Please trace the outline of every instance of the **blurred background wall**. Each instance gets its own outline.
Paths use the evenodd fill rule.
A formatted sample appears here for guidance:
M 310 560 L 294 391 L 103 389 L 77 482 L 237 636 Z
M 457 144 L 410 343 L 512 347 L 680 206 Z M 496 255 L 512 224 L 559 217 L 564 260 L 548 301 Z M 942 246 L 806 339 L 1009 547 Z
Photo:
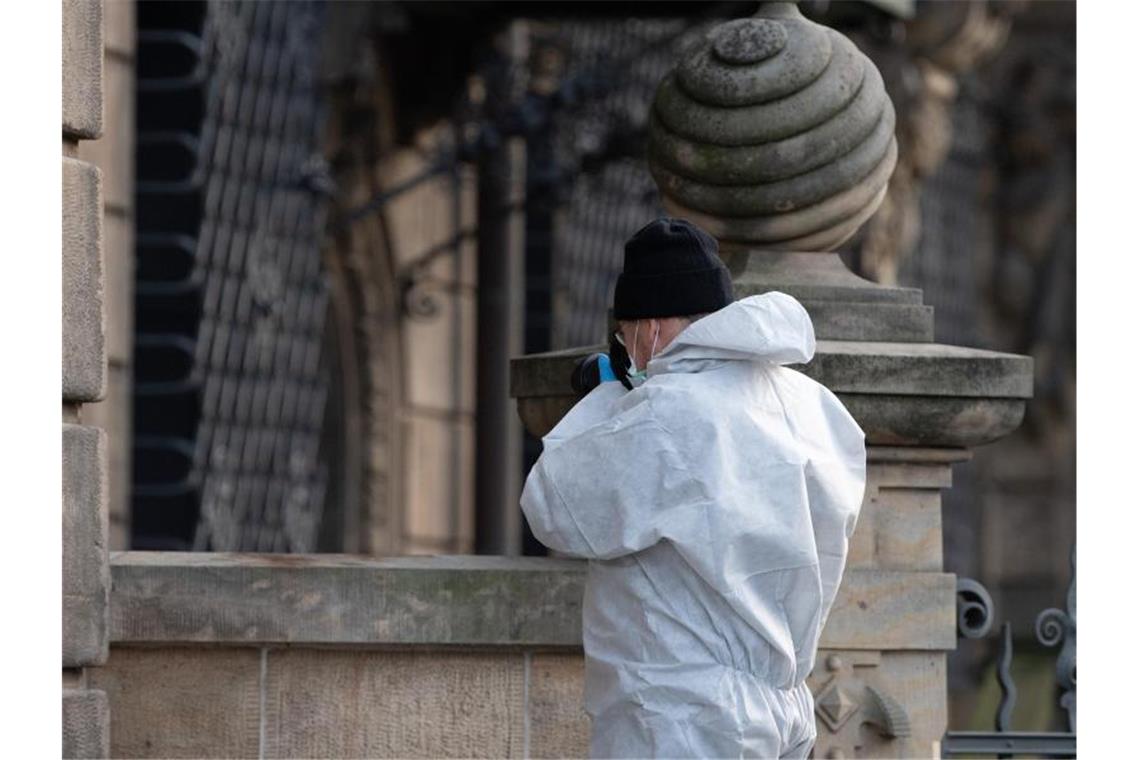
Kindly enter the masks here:
M 647 112 L 655 85 L 688 46 L 716 21 L 750 13 L 754 3 L 374 3 L 108 2 L 105 15 L 106 130 L 103 140 L 81 146 L 104 171 L 109 371 L 107 400 L 91 408 L 109 434 L 111 549 L 372 553 L 543 553 L 517 516 L 517 492 L 540 444 L 525 437 L 506 400 L 507 356 L 602 342 L 623 240 L 662 209 L 644 161 Z M 1068 585 L 1075 524 L 1075 5 L 1069 2 L 804 2 L 804 13 L 848 33 L 879 64 L 899 115 L 900 160 L 885 205 L 843 255 L 864 277 L 924 288 L 942 342 L 1032 354 L 1037 366 L 1036 394 L 1020 431 L 959 466 L 945 506 L 946 570 L 985 582 L 1003 619 L 1028 640 L 1036 611 L 1059 604 Z M 993 652 L 989 642 L 967 642 L 951 660 L 952 728 L 976 719 Z M 1049 688 L 1021 705 L 1036 725 L 1055 720 Z

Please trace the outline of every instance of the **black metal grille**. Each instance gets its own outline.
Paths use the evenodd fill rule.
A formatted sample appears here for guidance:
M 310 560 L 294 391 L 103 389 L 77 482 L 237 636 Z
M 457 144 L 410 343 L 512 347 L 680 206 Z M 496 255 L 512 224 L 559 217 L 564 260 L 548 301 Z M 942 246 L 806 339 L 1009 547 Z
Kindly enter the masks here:
M 561 212 L 551 237 L 550 348 L 559 349 L 602 342 L 614 283 L 621 269 L 623 244 L 638 228 L 664 212 L 645 161 L 648 110 L 657 86 L 687 46 L 700 38 L 713 23 L 679 19 L 565 21 L 550 25 L 548 34 L 539 33 L 540 42 L 560 49 L 566 62 L 559 97 L 561 108 L 552 125 L 550 160 L 558 165 L 541 173 L 558 177 Z M 708 11 L 711 16 L 724 10 L 715 6 Z
M 132 531 L 134 548 L 288 551 L 314 550 L 323 506 L 325 477 L 319 449 L 327 383 L 320 356 L 327 299 L 318 255 L 325 214 L 319 191 L 322 107 L 315 75 L 322 8 L 319 3 L 196 2 L 139 4 L 135 432 Z

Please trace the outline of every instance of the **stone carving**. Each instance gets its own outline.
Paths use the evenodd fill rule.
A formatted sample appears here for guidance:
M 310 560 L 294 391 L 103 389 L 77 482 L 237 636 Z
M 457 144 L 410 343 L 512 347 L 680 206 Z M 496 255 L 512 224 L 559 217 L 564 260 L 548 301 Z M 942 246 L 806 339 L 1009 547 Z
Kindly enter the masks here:
M 894 753 L 903 747 L 891 741 L 910 739 L 913 734 L 910 717 L 901 702 L 886 690 L 880 681 L 881 653 L 870 651 L 833 651 L 822 657 L 809 679 L 814 691 L 815 713 L 821 724 L 815 747 L 815 757 L 835 758 L 864 756 L 867 751 Z
M 842 34 L 804 18 L 793 2 L 765 2 L 753 17 L 731 21 L 713 28 L 702 44 L 659 85 L 649 123 L 649 164 L 669 212 L 690 219 L 717 236 L 725 246 L 746 245 L 750 250 L 833 251 L 854 234 L 880 205 L 896 161 L 895 114 L 877 67 Z

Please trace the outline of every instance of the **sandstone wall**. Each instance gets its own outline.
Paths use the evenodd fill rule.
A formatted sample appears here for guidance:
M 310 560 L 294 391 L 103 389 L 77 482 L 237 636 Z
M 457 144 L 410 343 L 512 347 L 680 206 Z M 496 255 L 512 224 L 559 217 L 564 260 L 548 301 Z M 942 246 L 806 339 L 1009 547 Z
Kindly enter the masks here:
M 589 725 L 582 708 L 581 601 L 585 575 L 583 562 L 556 559 L 455 556 L 374 558 L 339 555 L 274 555 L 143 553 L 114 553 L 110 661 L 92 677 L 111 705 L 113 757 L 567 757 L 587 754 Z M 871 455 L 870 486 L 851 548 L 848 570 L 828 622 L 810 684 L 817 699 L 818 758 L 833 750 L 883 757 L 937 756 L 936 744 L 946 729 L 946 652 L 955 647 L 955 578 L 941 571 L 941 490 L 950 486 L 950 465 L 962 451 L 874 448 Z
M 104 131 L 103 5 L 89 0 L 64 0 L 62 18 L 62 375 L 62 669 L 62 753 L 64 757 L 105 757 L 110 743 L 107 695 L 91 683 L 91 674 L 107 661 L 109 646 L 109 602 L 110 580 L 107 547 L 107 439 L 103 430 L 92 424 L 84 405 L 103 400 L 108 390 L 105 302 L 103 205 L 107 181 L 99 168 L 81 157 L 80 140 L 98 140 Z

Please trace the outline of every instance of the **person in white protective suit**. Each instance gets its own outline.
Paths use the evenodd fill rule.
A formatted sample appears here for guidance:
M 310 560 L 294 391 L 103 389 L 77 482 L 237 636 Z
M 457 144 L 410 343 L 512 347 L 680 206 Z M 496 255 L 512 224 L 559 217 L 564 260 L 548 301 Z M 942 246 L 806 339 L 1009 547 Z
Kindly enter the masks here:
M 553 551 L 589 559 L 583 611 L 583 640 L 586 659 L 586 709 L 592 720 L 592 757 L 806 757 L 815 741 L 814 704 L 805 679 L 812 669 L 821 632 L 839 586 L 865 488 L 864 432 L 830 391 L 786 365 L 811 361 L 816 346 L 810 316 L 794 298 L 776 291 L 732 302 L 731 282 L 712 237 L 684 220 L 660 219 L 640 230 L 626 245 L 625 266 L 615 293 L 614 312 L 630 361 L 611 349 L 620 382 L 600 382 L 543 439 L 544 450 L 528 476 L 520 504 L 536 537 Z

